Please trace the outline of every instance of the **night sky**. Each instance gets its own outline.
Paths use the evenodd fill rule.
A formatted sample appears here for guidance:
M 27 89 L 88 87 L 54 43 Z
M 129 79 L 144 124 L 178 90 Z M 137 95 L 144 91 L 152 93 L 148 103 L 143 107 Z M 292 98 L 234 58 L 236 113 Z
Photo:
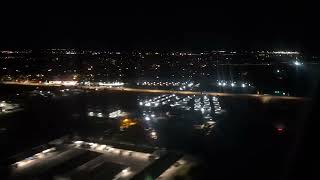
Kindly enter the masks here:
M 129 4 L 113 7 L 90 9 L 65 8 L 61 11 L 55 8 L 45 9 L 37 11 L 23 9 L 23 11 L 10 9 L 2 13 L 0 48 L 47 48 L 51 47 L 62 48 L 107 48 L 124 50 L 128 49 L 179 50 L 201 50 L 224 49 L 289 49 L 317 53 L 320 49 L 318 43 L 320 39 L 316 6 L 290 3 L 268 2 L 260 2 L 255 4 L 244 3 L 240 4 L 229 3 L 221 4 L 210 4 L 200 7 L 188 7 L 172 6 L 168 4 L 163 5 L 141 6 L 137 5 L 133 6 Z

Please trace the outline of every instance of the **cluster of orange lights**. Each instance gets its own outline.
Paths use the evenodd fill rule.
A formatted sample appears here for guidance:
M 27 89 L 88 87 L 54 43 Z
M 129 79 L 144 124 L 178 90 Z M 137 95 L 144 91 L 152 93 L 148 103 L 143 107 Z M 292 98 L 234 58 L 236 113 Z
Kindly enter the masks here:
M 131 126 L 136 125 L 137 122 L 134 120 L 126 118 L 127 119 L 122 120 L 120 126 L 121 129 L 128 128 Z

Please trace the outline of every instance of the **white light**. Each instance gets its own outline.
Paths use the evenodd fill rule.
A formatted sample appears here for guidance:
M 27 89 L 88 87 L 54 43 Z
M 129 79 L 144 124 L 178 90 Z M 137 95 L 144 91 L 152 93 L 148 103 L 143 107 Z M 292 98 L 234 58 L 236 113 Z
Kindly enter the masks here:
M 231 85 L 233 88 L 235 84 L 233 83 L 231 83 Z
M 242 86 L 244 88 L 247 86 L 243 83 Z
M 85 142 L 82 141 L 75 141 L 74 144 L 81 144 Z
M 56 148 L 52 147 L 54 148 L 47 149 L 43 151 L 42 152 L 42 153 L 46 153 L 51 152 L 56 150 Z
M 151 117 L 155 117 L 155 115 L 153 114 L 151 114 Z
M 65 86 L 73 86 L 77 85 L 77 81 L 64 81 L 61 83 Z
M 109 83 L 99 82 L 98 85 L 101 86 L 122 86 L 125 84 L 123 82 L 119 82 Z
M 99 117 L 103 117 L 103 114 L 102 113 L 98 113 L 97 117 L 98 116 Z
M 218 85 L 221 86 L 222 84 L 223 83 L 219 82 Z
M 49 84 L 62 84 L 62 81 L 49 81 Z
M 143 102 L 139 102 L 139 105 L 142 106 L 143 104 Z
M 94 149 L 99 145 L 96 143 L 93 143 L 89 144 L 92 149 Z
M 106 148 L 108 146 L 104 145 L 101 145 L 97 147 L 98 150 L 102 150 Z
M 301 63 L 297 61 L 296 62 L 295 60 L 294 65 L 299 66 L 301 65 Z
M 226 86 L 226 83 L 224 83 L 221 85 Z
M 119 110 L 115 111 L 111 113 L 109 113 L 109 117 L 111 118 L 122 117 L 126 115 L 127 115 L 127 113 L 120 111 L 122 110 Z
M 94 116 L 94 113 L 93 112 L 89 112 L 88 115 L 90 116 Z
M 147 121 L 151 120 L 150 117 L 146 116 L 148 117 L 145 117 L 146 122 Z
M 279 71 L 281 70 L 277 70 L 277 73 L 281 72 Z

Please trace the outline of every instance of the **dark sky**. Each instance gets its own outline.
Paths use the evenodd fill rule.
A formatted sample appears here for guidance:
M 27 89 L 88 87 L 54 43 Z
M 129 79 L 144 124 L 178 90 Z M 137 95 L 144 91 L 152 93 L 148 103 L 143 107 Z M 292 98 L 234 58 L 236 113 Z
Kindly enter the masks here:
M 135 49 L 139 48 L 150 49 L 215 49 L 219 48 L 248 49 L 291 49 L 314 52 L 320 50 L 318 43 L 320 38 L 318 25 L 319 21 L 316 6 L 305 6 L 304 4 L 260 2 L 255 4 L 246 3 L 236 4 L 232 3 L 218 4 L 209 4 L 201 7 L 195 6 L 182 7 L 175 5 L 152 5 L 148 7 L 128 4 L 114 7 L 90 9 L 80 9 L 74 8 L 70 10 L 65 7 L 62 13 L 59 9 L 51 8 L 47 12 L 46 8 L 40 12 L 31 10 L 25 10 L 7 11 L 1 14 L 1 23 L 0 48 L 36 48 L 57 47 Z

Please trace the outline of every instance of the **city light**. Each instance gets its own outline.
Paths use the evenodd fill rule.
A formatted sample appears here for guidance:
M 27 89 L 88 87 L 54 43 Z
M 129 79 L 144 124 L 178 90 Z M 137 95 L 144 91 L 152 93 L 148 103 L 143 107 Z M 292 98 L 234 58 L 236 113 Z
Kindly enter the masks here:
M 5 101 L 3 101 L 0 103 L 0 107 L 5 107 L 6 105 Z
M 53 152 L 56 151 L 56 148 L 52 147 L 54 148 L 47 149 L 33 155 L 34 156 L 29 157 L 17 162 L 12 165 L 13 167 L 18 168 L 23 167 L 31 163 L 32 162 L 37 161 L 35 160 L 40 159 L 45 157 L 49 155 Z
M 127 119 L 122 120 L 120 125 L 120 129 L 130 128 L 128 127 L 132 126 L 136 125 L 137 122 L 135 120 L 126 118 Z
M 274 51 L 270 53 L 277 54 L 290 55 L 299 55 L 300 53 L 296 51 Z
M 298 61 L 294 61 L 294 65 L 299 66 L 303 65 L 302 64 L 302 63 Z
M 57 80 L 59 81 L 50 81 L 46 84 L 51 85 L 56 85 L 71 86 L 75 86 L 79 83 L 76 81 L 61 81 Z
M 148 117 L 145 117 L 146 122 L 147 121 L 151 120 L 150 117 L 146 116 Z
M 156 131 L 152 130 L 150 133 L 150 137 L 153 139 L 158 139 L 158 135 L 157 135 Z
M 249 87 L 252 87 L 251 84 L 246 82 L 244 83 L 235 82 L 231 81 L 221 80 L 217 80 L 218 82 L 218 86 L 221 86 L 227 88 L 233 87 L 232 88 L 240 87 L 245 88 L 247 85 L 247 83 Z M 237 85 L 238 84 L 240 85 Z
M 97 116 L 98 117 L 103 117 L 103 114 L 102 113 L 98 113 Z
M 115 87 L 122 86 L 125 84 L 122 82 L 115 82 L 109 83 L 103 82 L 99 82 L 98 85 L 101 86 L 106 86 Z
M 109 113 L 109 118 L 114 118 L 126 116 L 128 114 L 125 112 L 120 111 L 122 110 L 119 110 Z

